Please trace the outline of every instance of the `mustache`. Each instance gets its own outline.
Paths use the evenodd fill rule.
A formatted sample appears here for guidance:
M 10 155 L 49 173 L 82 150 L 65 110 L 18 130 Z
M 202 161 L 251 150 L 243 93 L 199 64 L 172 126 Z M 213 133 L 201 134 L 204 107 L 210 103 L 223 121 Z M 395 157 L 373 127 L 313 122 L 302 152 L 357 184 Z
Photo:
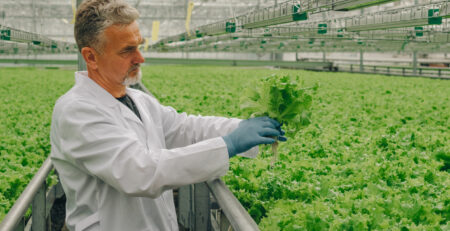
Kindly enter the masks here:
M 137 64 L 133 66 L 129 69 L 128 73 L 129 73 L 140 68 L 140 64 Z

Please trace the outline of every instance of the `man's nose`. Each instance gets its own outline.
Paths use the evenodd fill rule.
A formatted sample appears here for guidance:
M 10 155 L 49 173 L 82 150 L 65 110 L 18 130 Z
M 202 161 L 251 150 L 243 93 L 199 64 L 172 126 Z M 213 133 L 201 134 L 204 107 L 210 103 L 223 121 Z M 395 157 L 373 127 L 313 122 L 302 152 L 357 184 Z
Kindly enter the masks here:
M 136 50 L 136 56 L 134 60 L 135 65 L 136 64 L 139 63 L 143 63 L 145 60 L 140 50 Z

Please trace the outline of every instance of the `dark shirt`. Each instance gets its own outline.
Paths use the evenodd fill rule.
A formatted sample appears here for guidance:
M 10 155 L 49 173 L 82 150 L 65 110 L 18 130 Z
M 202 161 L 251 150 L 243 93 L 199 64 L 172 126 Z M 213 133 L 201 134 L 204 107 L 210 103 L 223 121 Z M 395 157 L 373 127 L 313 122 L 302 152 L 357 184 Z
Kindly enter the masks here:
M 131 98 L 127 95 L 125 95 L 125 96 L 117 98 L 116 99 L 123 103 L 125 105 L 133 111 L 142 122 L 142 120 L 140 116 L 140 114 L 135 104 Z

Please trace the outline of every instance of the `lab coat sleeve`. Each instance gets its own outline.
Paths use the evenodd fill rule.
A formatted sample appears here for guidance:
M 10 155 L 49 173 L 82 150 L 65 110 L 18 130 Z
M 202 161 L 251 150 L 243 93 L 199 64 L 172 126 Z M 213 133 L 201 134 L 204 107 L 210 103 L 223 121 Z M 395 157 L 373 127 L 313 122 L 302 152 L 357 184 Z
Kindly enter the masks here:
M 189 145 L 204 140 L 226 135 L 233 131 L 238 125 L 241 120 L 232 118 L 230 119 L 222 117 L 206 116 L 199 116 L 189 115 L 185 113 L 179 113 L 174 109 L 172 107 L 162 106 L 163 127 L 165 136 L 166 144 L 168 148 L 179 147 Z
M 209 139 L 224 136 L 230 133 L 237 128 L 242 119 L 208 116 L 200 116 L 189 115 L 185 113 L 178 113 L 174 108 L 167 106 L 161 106 L 162 118 L 166 144 L 168 148 L 180 147 L 192 144 Z M 252 158 L 256 157 L 259 151 L 258 146 L 256 146 L 244 153 L 238 154 L 241 156 Z
M 119 191 L 131 196 L 157 197 L 165 190 L 213 179 L 224 175 L 228 170 L 228 157 L 226 145 L 222 138 L 211 139 L 184 147 L 170 149 L 148 149 L 145 144 L 141 143 L 135 133 L 117 124 L 117 120 L 112 113 L 104 111 L 88 102 L 81 102 L 67 102 L 55 107 L 56 131 L 58 135 L 56 144 L 63 154 L 77 166 L 89 174 L 99 178 Z

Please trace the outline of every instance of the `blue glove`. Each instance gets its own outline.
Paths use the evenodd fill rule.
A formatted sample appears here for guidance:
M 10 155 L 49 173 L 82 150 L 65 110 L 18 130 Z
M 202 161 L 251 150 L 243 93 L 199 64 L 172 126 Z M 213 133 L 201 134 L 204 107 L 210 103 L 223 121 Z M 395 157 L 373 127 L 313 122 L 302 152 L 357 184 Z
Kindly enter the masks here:
M 264 144 L 271 144 L 275 142 L 275 139 L 269 137 L 278 137 L 278 140 L 282 141 L 286 141 L 286 137 L 283 136 L 284 132 L 281 128 L 281 124 L 274 120 L 268 117 L 258 117 L 241 121 L 237 129 L 225 136 L 223 138 L 227 146 L 230 158 L 237 154 L 242 153 L 248 150 L 257 145 Z

